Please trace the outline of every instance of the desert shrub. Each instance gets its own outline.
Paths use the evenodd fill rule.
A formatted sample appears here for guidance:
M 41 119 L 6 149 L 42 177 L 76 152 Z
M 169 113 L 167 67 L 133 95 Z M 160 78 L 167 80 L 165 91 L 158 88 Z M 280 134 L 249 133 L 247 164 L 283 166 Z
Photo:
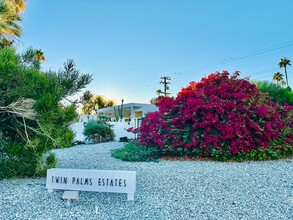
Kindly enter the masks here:
M 293 125 L 292 110 L 292 106 L 288 105 L 282 106 L 277 103 L 272 102 L 268 96 L 260 92 L 254 84 L 249 83 L 248 79 L 238 79 L 239 72 L 237 72 L 231 76 L 224 70 L 222 74 L 218 72 L 211 75 L 197 83 L 191 82 L 189 86 L 181 90 L 178 94 L 176 98 L 161 98 L 157 104 L 159 108 L 157 112 L 150 113 L 146 116 L 139 129 L 133 131 L 139 133 L 139 143 L 146 147 L 159 147 L 165 155 L 181 155 L 205 157 L 212 157 L 219 160 L 235 159 L 239 160 L 244 159 L 259 159 L 251 155 L 255 152 L 264 152 L 261 159 L 274 158 L 283 154 L 266 153 L 269 151 L 284 151 L 285 147 L 288 155 L 292 155 L 292 129 Z
M 47 73 L 43 72 L 36 66 L 27 64 L 25 59 L 20 55 L 17 55 L 14 48 L 5 47 L 4 49 L 0 49 L 0 173 L 0 179 L 4 178 L 43 175 L 46 168 L 54 166 L 54 160 L 49 160 L 44 164 L 43 155 L 52 149 L 58 147 L 64 147 L 72 145 L 74 134 L 69 128 L 70 122 L 76 118 L 75 105 L 64 106 L 60 103 L 69 96 L 73 95 L 90 82 L 91 76 L 87 74 L 80 75 L 79 71 L 75 67 L 73 61 L 68 61 L 64 64 L 64 68 L 55 73 L 51 71 Z
M 47 172 L 48 169 L 55 167 L 57 163 L 57 159 L 55 154 L 50 152 L 42 156 L 42 158 L 39 158 L 35 173 L 39 176 L 45 176 Z
M 94 143 L 97 143 L 109 141 L 113 141 L 115 137 L 114 131 L 112 127 L 114 126 L 110 124 L 105 120 L 91 120 L 85 124 L 83 134 L 86 136 L 86 140 L 88 140 Z
M 55 166 L 57 162 L 55 155 L 51 153 L 47 155 L 44 155 L 39 152 L 37 152 L 33 149 L 33 146 L 27 146 L 25 142 L 15 141 L 15 142 L 4 145 L 2 155 L 0 158 L 0 179 L 4 179 L 8 178 L 19 177 L 43 176 L 46 174 L 47 169 L 51 168 Z
M 268 93 L 272 100 L 273 101 L 282 104 L 289 103 L 287 104 L 293 105 L 293 93 L 291 88 L 289 87 L 284 88 L 279 85 L 276 84 L 276 83 L 265 81 L 255 81 L 257 82 L 253 82 L 261 92 L 266 93 Z
M 140 145 L 136 142 L 128 142 L 123 148 L 115 149 L 111 151 L 111 155 L 116 158 L 125 161 L 140 162 L 147 161 L 145 162 L 152 161 L 157 161 L 157 160 L 159 157 L 160 153 L 160 149 L 156 148 L 147 148 L 141 145 Z

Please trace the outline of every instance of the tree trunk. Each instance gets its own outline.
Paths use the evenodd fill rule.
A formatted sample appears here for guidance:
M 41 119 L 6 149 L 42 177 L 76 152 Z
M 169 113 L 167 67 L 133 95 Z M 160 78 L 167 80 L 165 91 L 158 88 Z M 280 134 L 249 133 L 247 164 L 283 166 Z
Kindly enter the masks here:
M 288 88 L 288 80 L 287 75 L 286 64 L 284 67 L 285 70 L 286 82 Z

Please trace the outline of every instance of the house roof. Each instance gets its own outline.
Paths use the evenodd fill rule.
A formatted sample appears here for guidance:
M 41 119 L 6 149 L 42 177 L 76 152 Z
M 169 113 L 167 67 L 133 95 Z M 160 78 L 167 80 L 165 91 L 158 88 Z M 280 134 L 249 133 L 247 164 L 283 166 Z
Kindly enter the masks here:
M 130 108 L 132 107 L 137 108 L 141 108 L 152 111 L 156 111 L 158 109 L 157 106 L 153 105 L 154 104 L 138 103 L 125 103 L 127 104 L 123 104 L 123 108 Z M 113 108 L 118 108 L 118 106 L 121 107 L 121 105 L 117 105 L 115 106 L 99 109 L 98 108 L 97 113 L 106 111 L 111 110 L 115 109 Z

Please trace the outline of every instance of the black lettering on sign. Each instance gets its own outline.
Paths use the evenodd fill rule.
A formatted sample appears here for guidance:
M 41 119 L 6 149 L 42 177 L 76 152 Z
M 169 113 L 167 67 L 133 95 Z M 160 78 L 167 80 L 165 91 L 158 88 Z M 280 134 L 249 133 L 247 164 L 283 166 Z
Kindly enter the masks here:
M 67 177 L 62 177 L 52 176 L 52 183 L 60 183 L 67 184 Z
M 58 183 L 59 183 L 59 177 L 55 177 L 55 182 Z
M 113 186 L 113 179 L 111 179 L 110 184 L 110 186 Z
M 92 178 L 89 179 L 90 185 L 92 185 Z
M 124 179 L 124 187 L 126 187 L 126 179 Z
M 119 179 L 119 187 L 123 186 L 122 185 L 122 179 Z
M 72 184 L 74 184 L 76 180 L 74 176 L 72 179 Z

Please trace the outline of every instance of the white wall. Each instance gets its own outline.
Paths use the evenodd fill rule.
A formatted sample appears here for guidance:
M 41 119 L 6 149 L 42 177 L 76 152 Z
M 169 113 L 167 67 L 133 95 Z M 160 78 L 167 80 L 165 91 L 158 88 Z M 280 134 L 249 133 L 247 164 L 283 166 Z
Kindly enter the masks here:
M 127 129 L 133 127 L 134 127 L 134 123 L 132 120 L 128 125 L 128 122 L 110 122 L 110 124 L 114 125 L 113 129 L 114 129 L 115 136 L 115 140 L 119 140 L 120 137 L 127 137 L 128 139 L 132 139 L 134 138 L 134 134 L 126 131 L 125 129 Z
M 74 142 L 75 141 L 81 141 L 85 142 L 85 136 L 83 135 L 84 123 L 82 122 L 77 122 L 72 124 L 71 124 L 70 128 L 72 129 L 75 134 Z
M 122 137 L 126 137 L 129 139 L 133 139 L 135 134 L 127 132 L 125 129 L 127 129 L 131 127 L 134 127 L 134 123 L 132 120 L 129 125 L 127 122 L 111 122 L 109 123 L 114 125 L 113 129 L 114 129 L 115 136 L 115 140 L 119 140 L 121 136 Z M 82 134 L 84 129 L 84 122 L 78 122 L 74 123 L 70 126 L 71 128 L 75 133 L 75 141 L 81 141 L 85 142 L 85 136 Z
M 99 116 L 95 115 L 79 115 L 79 120 L 77 121 L 82 122 L 87 122 L 91 120 L 97 120 L 97 117 Z

